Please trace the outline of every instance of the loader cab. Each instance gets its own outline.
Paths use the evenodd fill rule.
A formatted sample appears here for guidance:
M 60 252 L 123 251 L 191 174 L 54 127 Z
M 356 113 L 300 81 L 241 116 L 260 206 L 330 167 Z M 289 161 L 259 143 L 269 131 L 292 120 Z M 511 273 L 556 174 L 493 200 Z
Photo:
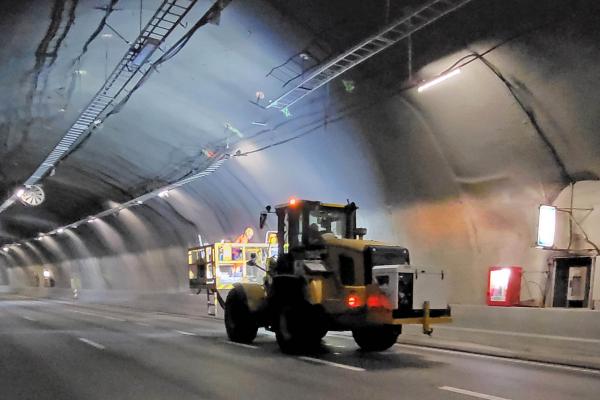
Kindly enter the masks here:
M 279 255 L 300 251 L 307 251 L 323 249 L 325 245 L 324 239 L 329 235 L 339 238 L 355 238 L 357 234 L 356 223 L 356 206 L 353 202 L 346 205 L 327 204 L 314 201 L 291 199 L 288 203 L 276 206 L 276 212 L 278 219 L 278 233 Z

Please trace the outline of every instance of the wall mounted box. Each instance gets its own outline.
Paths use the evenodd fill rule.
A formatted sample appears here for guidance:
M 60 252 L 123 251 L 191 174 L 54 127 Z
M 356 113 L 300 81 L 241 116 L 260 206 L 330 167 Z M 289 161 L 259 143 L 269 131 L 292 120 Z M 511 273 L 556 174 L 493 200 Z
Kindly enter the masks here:
M 519 305 L 520 299 L 522 268 L 517 266 L 503 267 L 505 266 L 493 266 L 489 268 L 488 279 L 488 289 L 486 297 L 487 304 L 490 306 L 515 306 Z

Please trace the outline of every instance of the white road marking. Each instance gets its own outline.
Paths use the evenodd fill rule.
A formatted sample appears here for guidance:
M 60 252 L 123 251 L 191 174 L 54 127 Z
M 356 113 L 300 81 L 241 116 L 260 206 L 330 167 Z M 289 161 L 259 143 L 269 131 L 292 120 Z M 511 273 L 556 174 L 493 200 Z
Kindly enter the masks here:
M 35 322 L 38 321 L 33 318 L 26 316 L 22 316 L 22 318 L 29 321 Z
M 95 314 L 91 313 L 77 310 L 67 309 L 67 311 L 80 314 L 92 316 L 98 316 Z
M 101 350 L 105 349 L 105 346 L 102 345 L 91 340 L 84 338 L 80 338 L 82 337 L 78 338 L 81 342 L 85 343 L 93 347 L 97 348 Z
M 225 343 L 226 343 L 237 346 L 247 348 L 256 349 L 259 347 L 257 346 L 247 344 L 230 341 L 225 341 Z
M 366 371 L 364 368 L 356 367 L 344 364 L 337 363 L 320 359 L 311 357 L 303 356 L 298 356 L 299 359 L 311 362 L 325 365 L 332 366 L 349 370 L 362 372 Z
M 105 315 L 98 314 L 98 316 L 99 316 L 106 319 L 111 320 L 124 322 L 127 320 L 123 319 L 114 317 Z
M 95 313 L 86 312 L 77 310 L 67 309 L 67 311 L 80 314 L 91 316 L 104 318 L 105 319 L 123 322 L 127 320 L 119 318 L 101 314 Z
M 176 330 L 174 331 L 182 335 L 193 336 L 198 336 L 194 333 L 185 331 Z
M 509 399 L 481 393 L 453 387 L 447 386 L 443 386 L 438 389 L 443 390 L 457 393 L 488 400 L 509 400 Z
M 395 346 L 421 350 L 435 352 L 466 356 L 476 358 L 491 359 L 519 364 L 546 367 L 571 371 L 600 375 L 600 370 L 556 364 L 545 362 L 525 360 L 491 355 L 479 354 L 466 352 L 455 350 L 442 349 L 423 346 L 400 344 L 396 343 Z

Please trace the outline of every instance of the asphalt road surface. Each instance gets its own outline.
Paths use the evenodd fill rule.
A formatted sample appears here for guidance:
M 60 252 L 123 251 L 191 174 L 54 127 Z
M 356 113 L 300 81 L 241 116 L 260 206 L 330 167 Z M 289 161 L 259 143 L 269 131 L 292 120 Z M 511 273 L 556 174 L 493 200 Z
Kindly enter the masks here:
M 598 399 L 600 395 L 600 371 L 589 370 L 400 345 L 382 353 L 363 353 L 358 350 L 351 337 L 341 334 L 330 334 L 325 338 L 322 349 L 318 354 L 302 357 L 281 354 L 271 333 L 261 330 L 254 345 L 241 345 L 228 342 L 221 320 L 147 312 L 111 306 L 86 305 L 48 300 L 38 300 L 3 295 L 0 299 L 0 399 L 79 399 L 286 399 L 420 399 L 486 399 L 490 400 L 561 399 Z

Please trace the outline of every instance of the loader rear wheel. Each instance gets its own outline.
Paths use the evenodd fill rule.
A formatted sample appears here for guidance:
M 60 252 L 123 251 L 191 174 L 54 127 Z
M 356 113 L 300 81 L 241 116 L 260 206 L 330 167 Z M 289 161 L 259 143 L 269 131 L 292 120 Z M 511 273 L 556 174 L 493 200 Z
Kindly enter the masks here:
M 391 347 L 396 341 L 401 331 L 401 326 L 383 325 L 385 326 L 376 326 L 359 328 L 352 330 L 353 337 L 355 341 L 363 351 L 384 351 Z
M 236 286 L 228 293 L 225 304 L 225 325 L 228 337 L 232 342 L 247 343 L 251 343 L 257 335 L 258 325 L 256 320 L 249 308 L 246 294 L 244 290 L 241 286 Z
M 310 352 L 318 348 L 322 337 L 322 329 L 314 325 L 315 321 L 310 318 L 312 311 L 309 304 L 300 304 L 296 305 L 286 305 L 281 307 L 277 312 L 275 330 L 277 342 L 282 352 L 290 354 L 296 354 Z

